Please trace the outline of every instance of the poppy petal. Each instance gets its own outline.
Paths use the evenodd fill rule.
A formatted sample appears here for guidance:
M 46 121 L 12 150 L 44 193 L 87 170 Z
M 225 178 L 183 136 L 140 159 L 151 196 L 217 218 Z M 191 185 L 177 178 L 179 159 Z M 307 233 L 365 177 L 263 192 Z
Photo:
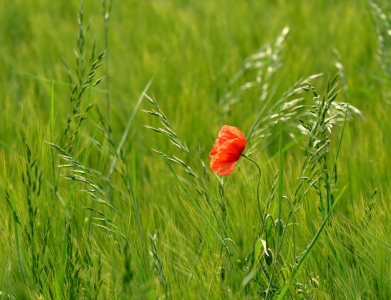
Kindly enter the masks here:
M 234 171 L 236 164 L 236 160 L 235 162 L 221 163 L 211 164 L 211 169 L 216 173 L 220 175 L 225 176 L 229 175 Z
M 221 129 L 209 155 L 211 158 L 210 166 L 213 171 L 223 176 L 226 176 L 232 173 L 236 165 L 236 162 L 240 157 L 242 153 L 246 146 L 246 139 L 242 132 L 237 128 L 233 126 L 224 125 Z
M 218 137 L 220 144 L 221 145 L 227 141 L 229 140 L 236 139 L 244 139 L 245 141 L 245 137 L 241 131 L 237 128 L 233 126 L 224 125 L 221 129 Z
M 220 146 L 219 140 L 217 138 L 210 153 L 209 152 L 209 156 L 211 156 L 211 157 L 216 154 L 217 154 L 219 146 Z
M 237 139 L 233 140 L 231 140 L 226 142 L 218 148 L 217 152 L 212 158 L 213 160 L 213 158 L 218 162 L 224 163 L 237 161 L 240 157 L 245 147 L 245 141 Z

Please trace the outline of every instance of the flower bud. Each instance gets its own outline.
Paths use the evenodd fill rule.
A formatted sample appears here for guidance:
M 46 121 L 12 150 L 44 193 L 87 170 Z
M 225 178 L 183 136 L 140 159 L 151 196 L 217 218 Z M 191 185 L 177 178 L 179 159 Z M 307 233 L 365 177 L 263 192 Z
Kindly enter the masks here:
M 219 275 L 221 280 L 224 281 L 226 276 L 226 271 L 224 267 L 220 267 L 219 270 Z
M 283 220 L 279 219 L 278 219 L 275 221 L 276 231 L 279 236 L 282 236 L 284 232 L 284 224 Z
M 269 247 L 267 250 L 267 255 L 265 255 L 265 261 L 268 266 L 271 266 L 273 262 L 273 253 L 271 249 Z

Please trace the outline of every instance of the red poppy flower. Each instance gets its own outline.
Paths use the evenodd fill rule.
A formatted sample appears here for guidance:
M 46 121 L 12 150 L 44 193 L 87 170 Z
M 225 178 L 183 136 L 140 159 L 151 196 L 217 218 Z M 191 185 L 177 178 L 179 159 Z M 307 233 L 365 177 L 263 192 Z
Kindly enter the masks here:
M 246 146 L 246 139 L 242 132 L 237 128 L 233 126 L 224 125 L 221 129 L 210 153 L 211 161 L 210 166 L 213 171 L 218 174 L 224 176 L 230 175 L 233 171 L 235 167 L 237 161 L 240 157 L 242 153 Z

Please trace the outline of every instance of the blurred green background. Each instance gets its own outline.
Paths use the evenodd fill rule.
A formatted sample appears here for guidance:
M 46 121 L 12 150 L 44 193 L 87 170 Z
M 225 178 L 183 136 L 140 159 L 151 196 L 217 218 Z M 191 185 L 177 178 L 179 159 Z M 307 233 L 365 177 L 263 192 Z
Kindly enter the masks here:
M 147 94 L 156 99 L 181 138 L 195 155 L 200 148 L 208 165 L 207 155 L 222 124 L 235 125 L 247 134 L 263 105 L 251 91 L 228 112 L 223 112 L 220 101 L 229 81 L 242 66 L 244 59 L 278 37 L 286 26 L 290 29 L 281 53 L 281 68 L 270 77 L 269 85 L 275 92 L 271 100 L 279 99 L 287 89 L 301 78 L 320 73 L 325 74 L 312 82 L 319 93 L 325 90 L 327 83 L 338 72 L 336 62 L 343 64 L 349 92 L 342 88 L 337 101 L 347 101 L 362 112 L 363 118 L 356 116 L 347 122 L 338 165 L 339 169 L 338 189 L 348 186 L 339 210 L 353 219 L 361 219 L 375 188 L 380 192 L 375 207 L 377 219 L 372 226 L 380 240 L 390 239 L 385 224 L 389 224 L 390 168 L 391 130 L 389 97 L 390 85 L 377 60 L 379 47 L 371 8 L 365 0 L 272 1 L 186 0 L 114 1 L 109 17 L 107 58 L 97 72 L 97 78 L 104 76 L 108 65 L 109 87 L 105 79 L 97 88 L 110 90 L 112 140 L 118 145 L 139 97 L 150 79 L 157 74 Z M 74 79 L 77 65 L 74 52 L 79 28 L 77 21 L 81 1 L 18 0 L 8 1 L 0 0 L 0 140 L 0 189 L 18 191 L 24 162 L 23 136 L 44 170 L 51 149 L 44 141 L 50 141 L 50 113 L 53 81 L 68 82 L 66 62 Z M 158 147 L 165 153 L 178 153 L 165 137 L 148 131 L 143 124 L 158 126 L 158 121 L 138 110 L 123 149 L 124 153 L 132 153 L 133 178 L 145 232 L 159 230 L 168 241 L 173 240 L 178 227 L 189 231 L 190 225 L 181 223 L 185 215 L 176 192 L 178 188 L 164 160 L 150 149 Z M 84 38 L 87 62 L 95 40 L 97 55 L 105 50 L 105 34 L 101 1 L 84 1 Z M 243 204 L 243 211 L 232 212 L 232 221 L 237 227 L 232 234 L 240 237 L 247 228 L 241 222 L 250 215 L 253 207 L 242 200 L 255 188 L 247 182 L 238 188 L 230 181 L 226 193 L 232 193 L 231 212 Z M 54 84 L 55 108 L 54 143 L 60 143 L 71 111 L 69 86 Z M 263 195 L 267 195 L 279 162 L 267 160 L 278 152 L 278 142 L 272 138 L 252 157 L 264 166 Z M 286 185 L 295 182 L 302 152 L 299 142 L 285 154 Z M 386 290 L 391 278 L 384 273 L 389 265 L 388 254 L 381 254 L 381 262 L 371 261 L 366 269 L 382 270 L 380 282 L 388 282 L 371 299 L 388 295 Z M 87 165 L 107 174 L 112 151 L 90 155 Z M 80 139 L 99 135 L 99 117 L 94 108 L 83 126 Z M 106 93 L 92 91 L 89 100 L 106 116 Z M 11 214 L 2 213 L 0 221 L 5 224 L 0 240 L 6 244 L 12 235 Z M 359 289 L 329 295 L 326 286 L 322 297 L 349 299 L 360 296 Z M 353 272 L 332 287 L 337 291 L 343 291 L 358 275 Z M 314 204 L 306 213 L 306 226 L 313 229 L 316 225 L 311 213 L 318 210 Z M 341 129 L 336 127 L 330 152 L 335 153 Z M 382 251 L 383 247 L 374 242 L 362 255 Z M 122 209 L 128 209 L 118 192 L 115 204 Z M 356 281 L 365 291 L 365 270 Z M 42 187 L 49 189 L 51 177 L 45 173 Z M 125 214 L 128 229 L 132 228 L 133 216 Z M 239 175 L 233 175 L 235 182 L 250 172 L 248 168 Z M 10 211 L 5 201 L 0 201 L 1 211 Z M 313 266 L 321 258 L 322 248 L 318 250 Z M 143 100 L 140 109 L 150 109 L 149 103 Z M 13 248 L 10 242 L 5 252 L 11 253 Z M 78 154 L 82 158 L 84 146 L 80 146 Z M 8 265 L 4 257 L 0 269 Z M 5 275 L 0 281 L 4 286 L 7 279 Z M 306 95 L 307 104 L 311 102 L 311 95 Z M 292 141 L 286 136 L 285 145 Z

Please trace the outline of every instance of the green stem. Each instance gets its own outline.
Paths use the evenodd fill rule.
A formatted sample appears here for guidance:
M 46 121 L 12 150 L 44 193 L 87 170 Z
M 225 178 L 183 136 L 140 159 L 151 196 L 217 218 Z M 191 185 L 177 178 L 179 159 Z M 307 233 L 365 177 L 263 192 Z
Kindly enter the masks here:
M 106 85 L 106 91 L 107 89 L 106 98 L 106 112 L 107 132 L 109 140 L 111 139 L 111 129 L 110 106 L 110 87 L 109 64 L 109 42 L 108 38 L 109 24 L 109 19 L 112 6 L 112 1 L 107 5 L 109 5 L 107 8 L 106 0 L 102 0 L 102 12 L 104 23 L 104 41 L 106 52 L 105 58 L 106 62 L 106 79 L 105 77 Z
M 259 190 L 260 188 L 260 183 L 262 174 L 261 169 L 257 162 L 253 160 L 253 159 L 249 157 L 244 154 L 242 154 L 242 156 L 250 161 L 256 165 L 258 169 L 259 173 L 259 178 L 257 188 L 257 199 L 258 209 L 259 215 L 263 218 L 261 211 L 260 200 Z
M 16 207 L 14 202 L 14 209 L 13 213 L 14 217 L 14 221 L 15 237 L 16 245 L 20 274 L 22 278 L 24 285 L 27 286 L 27 283 L 25 275 L 24 263 L 21 251 L 20 240 L 19 231 L 19 227 L 18 223 L 19 223 L 16 212 Z

